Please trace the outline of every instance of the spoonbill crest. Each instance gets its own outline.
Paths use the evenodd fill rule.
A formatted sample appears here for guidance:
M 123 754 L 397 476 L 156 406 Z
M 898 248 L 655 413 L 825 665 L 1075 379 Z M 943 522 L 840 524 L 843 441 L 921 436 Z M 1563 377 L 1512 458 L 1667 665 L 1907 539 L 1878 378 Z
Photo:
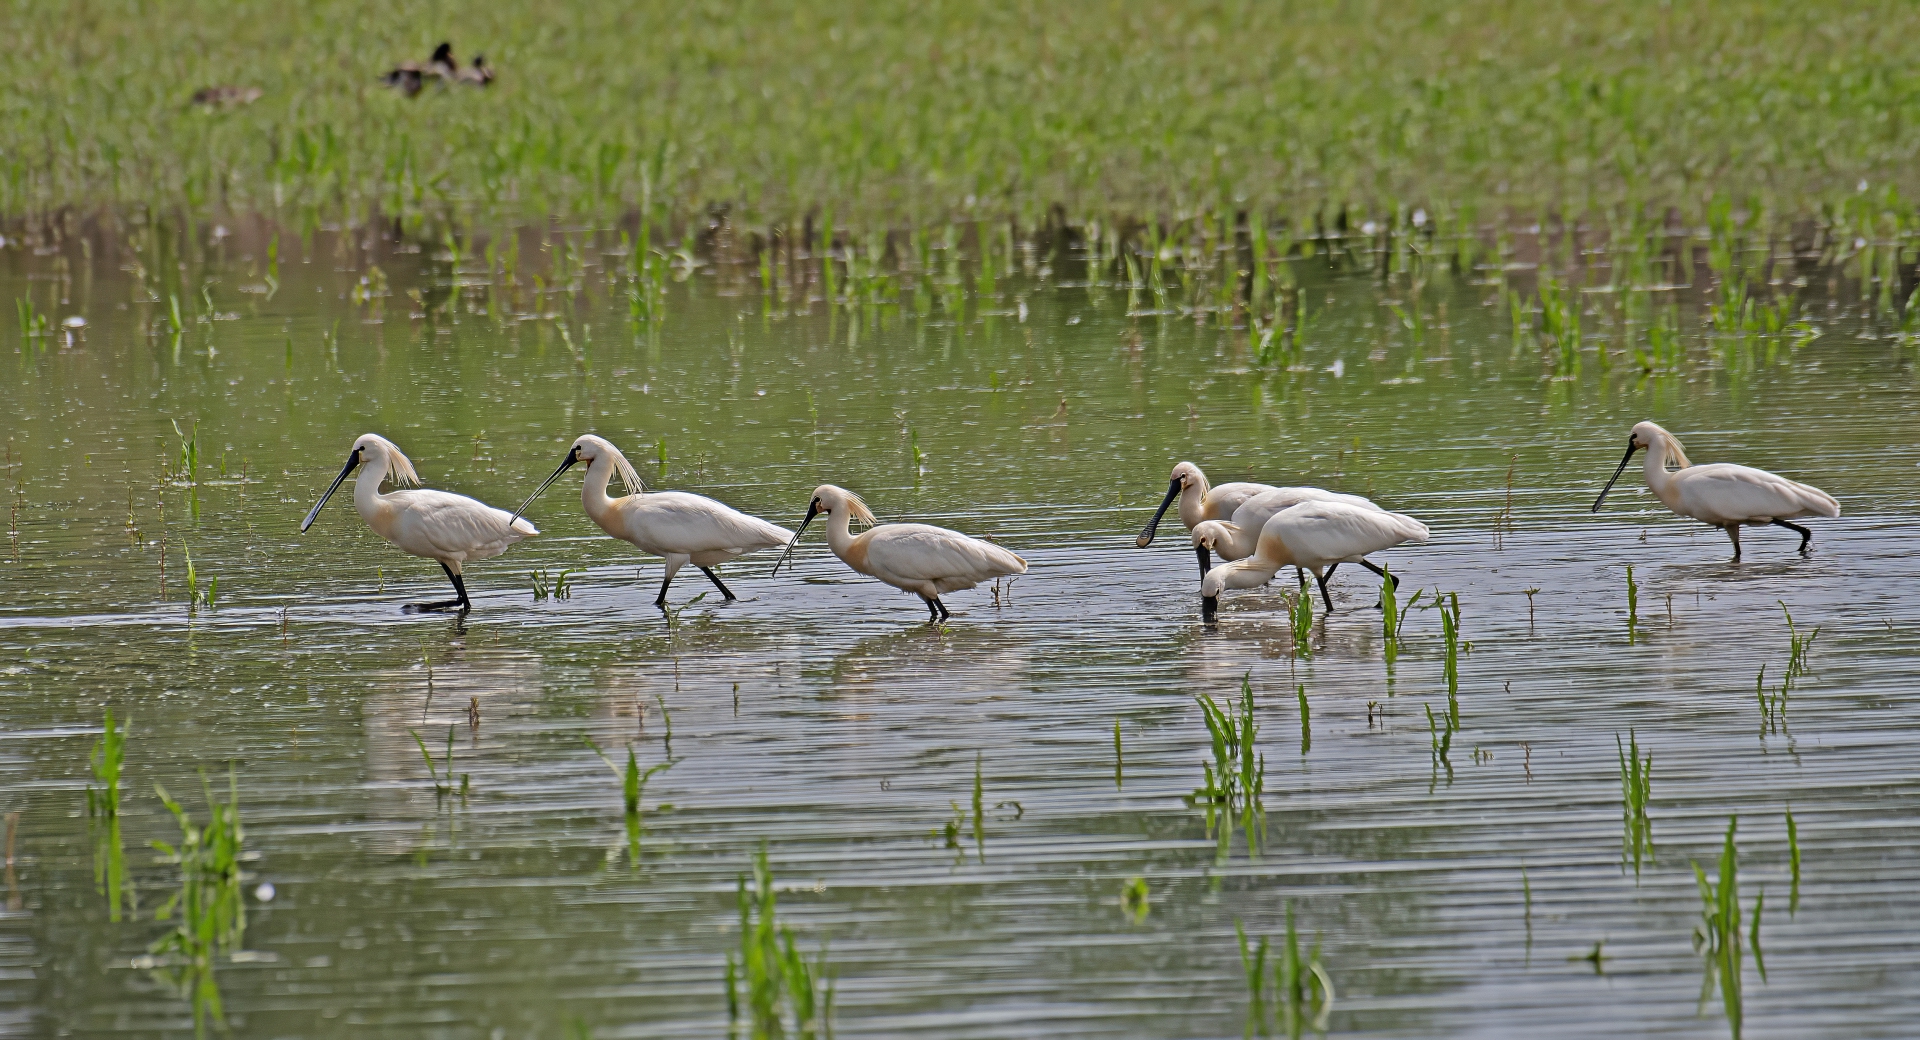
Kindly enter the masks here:
M 1648 420 L 1633 426 L 1626 454 L 1591 509 L 1597 513 L 1636 451 L 1647 450 L 1644 466 L 1645 480 L 1656 497 L 1675 513 L 1724 529 L 1733 543 L 1735 562 L 1742 556 L 1738 529 L 1743 525 L 1784 527 L 1801 535 L 1799 550 L 1807 553 L 1813 532 L 1789 520 L 1811 516 L 1838 518 L 1841 509 L 1836 500 L 1817 488 L 1759 469 L 1727 463 L 1692 465 L 1679 441 L 1669 431 Z
M 1159 523 L 1177 497 L 1180 519 L 1190 530 L 1205 520 L 1230 520 L 1241 504 L 1261 493 L 1277 490 L 1270 485 L 1246 482 L 1234 482 L 1212 487 L 1199 467 L 1191 462 L 1182 461 L 1173 468 L 1168 492 L 1153 517 L 1138 536 L 1136 543 L 1139 548 L 1147 548 L 1154 539 Z
M 1212 567 L 1211 553 L 1218 553 L 1225 562 L 1242 559 L 1255 552 L 1260 532 L 1269 518 L 1281 511 L 1304 502 L 1315 501 L 1341 502 L 1361 508 L 1379 510 L 1378 506 L 1362 496 L 1338 493 L 1311 487 L 1282 487 L 1258 494 L 1246 500 L 1234 511 L 1231 520 L 1206 520 L 1191 528 L 1202 580 Z
M 729 601 L 737 598 L 711 568 L 746 554 L 787 543 L 790 531 L 743 513 L 713 499 L 692 493 L 665 491 L 648 492 L 638 474 L 620 451 L 608 440 L 591 434 L 578 437 L 557 469 L 522 503 L 516 517 L 572 466 L 587 462 L 581 498 L 585 512 L 604 532 L 665 560 L 665 575 L 654 605 L 664 606 L 668 587 L 679 570 L 691 561 Z M 606 487 L 616 473 L 629 493 L 619 498 L 609 498 Z
M 1222 590 L 1253 588 L 1266 584 L 1280 568 L 1291 564 L 1314 574 L 1329 612 L 1334 610 L 1327 585 L 1335 568 L 1342 562 L 1356 562 L 1394 582 L 1384 570 L 1363 557 L 1408 541 L 1422 543 L 1428 539 L 1428 527 L 1411 517 L 1374 508 L 1364 508 L 1337 501 L 1311 501 L 1275 513 L 1262 527 L 1255 552 L 1249 557 L 1214 568 L 1204 577 L 1201 588 L 1203 616 L 1212 619 Z
M 993 578 L 1026 573 L 1028 566 L 1022 558 L 997 545 L 944 528 L 921 524 L 879 524 L 875 516 L 859 497 L 837 486 L 824 484 L 815 490 L 802 524 L 773 570 L 776 574 L 815 517 L 827 513 L 827 541 L 833 553 L 853 570 L 922 597 L 928 608 L 930 624 L 946 620 L 951 614 L 939 597 L 946 593 L 970 589 Z M 858 536 L 851 535 L 849 523 L 856 518 L 871 528 Z
M 452 600 L 408 605 L 408 611 L 438 610 L 456 607 L 463 612 L 471 607 L 462 576 L 462 564 L 498 556 L 517 542 L 539 533 L 532 523 L 468 497 L 431 489 L 378 491 L 383 480 L 405 487 L 421 483 L 412 464 L 392 442 L 371 432 L 357 439 L 342 470 L 300 525 L 302 534 L 309 529 L 334 492 L 360 465 L 369 471 L 355 480 L 354 505 L 370 529 L 404 552 L 440 562 L 458 597 Z

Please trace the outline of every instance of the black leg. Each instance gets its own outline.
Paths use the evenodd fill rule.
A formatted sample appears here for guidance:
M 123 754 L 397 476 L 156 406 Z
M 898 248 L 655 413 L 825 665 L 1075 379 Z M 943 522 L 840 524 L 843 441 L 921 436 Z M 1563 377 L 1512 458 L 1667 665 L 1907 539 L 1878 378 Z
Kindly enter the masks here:
M 939 611 L 939 620 L 943 622 L 950 618 L 950 612 L 937 596 L 932 602 L 933 606 L 937 607 Z
M 454 573 L 448 565 L 442 562 L 441 566 L 455 589 L 457 597 L 451 600 L 409 604 L 403 610 L 407 612 L 425 612 L 443 610 L 456 607 L 463 612 L 470 609 L 470 603 L 461 576 Z
M 1203 581 L 1212 566 L 1210 552 L 1205 546 L 1196 546 L 1195 549 L 1200 569 L 1200 574 Z
M 725 600 L 731 601 L 737 599 L 711 568 L 702 566 L 700 570 L 722 593 Z
M 675 574 L 670 568 L 665 575 L 657 597 L 655 601 L 655 607 L 664 607 L 666 600 L 668 588 Z
M 1739 524 L 1726 524 L 1724 528 L 1733 544 L 1734 552 L 1732 562 L 1738 562 L 1741 558 L 1741 548 L 1739 536 Z
M 929 611 L 929 624 L 937 624 L 940 619 L 939 609 L 936 606 L 937 599 L 925 599 L 923 600 Z
M 1804 554 L 1808 552 L 1812 534 L 1808 528 L 1779 519 L 1774 519 L 1771 524 L 1792 530 L 1801 536 L 1799 551 Z
M 1307 581 L 1306 574 L 1303 568 L 1296 566 L 1296 576 L 1298 585 L 1301 590 L 1305 590 L 1307 586 Z
M 1392 588 L 1397 591 L 1398 585 L 1398 579 L 1382 568 L 1363 559 L 1359 561 L 1361 565 L 1376 574 L 1386 579 Z
M 1328 582 L 1336 565 L 1328 567 L 1327 571 L 1317 576 L 1318 584 L 1328 613 L 1332 613 L 1334 609 L 1328 589 Z

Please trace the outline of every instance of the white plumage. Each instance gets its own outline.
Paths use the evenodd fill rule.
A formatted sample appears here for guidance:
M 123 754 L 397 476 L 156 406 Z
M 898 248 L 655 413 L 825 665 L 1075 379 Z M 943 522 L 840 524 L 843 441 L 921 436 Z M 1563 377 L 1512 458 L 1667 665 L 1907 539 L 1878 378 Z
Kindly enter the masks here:
M 583 435 L 576 440 L 560 466 L 523 505 L 523 509 L 570 467 L 583 461 L 589 464 L 583 480 L 582 503 L 586 513 L 604 532 L 665 560 L 665 574 L 655 605 L 664 605 L 669 584 L 680 569 L 690 562 L 700 569 L 728 601 L 736 598 L 711 568 L 749 553 L 786 544 L 791 532 L 710 498 L 685 492 L 649 492 L 631 464 L 611 442 L 594 435 Z M 630 493 L 618 498 L 608 497 L 607 486 L 616 473 Z
M 1596 513 L 1635 452 L 1645 449 L 1644 476 L 1652 493 L 1674 513 L 1725 529 L 1734 545 L 1734 561 L 1740 558 L 1739 527 L 1744 526 L 1783 526 L 1801 535 L 1800 551 L 1806 552 L 1812 536 L 1810 530 L 1787 521 L 1807 516 L 1839 517 L 1839 503 L 1820 489 L 1763 470 L 1734 464 L 1720 463 L 1695 466 L 1690 463 L 1680 442 L 1670 432 L 1649 420 L 1633 427 L 1627 451 L 1615 473 L 1594 503 Z
M 1022 558 L 997 545 L 944 528 L 922 524 L 879 524 L 873 513 L 858 496 L 834 485 L 822 485 L 815 491 L 799 533 L 820 513 L 827 513 L 827 537 L 830 550 L 853 570 L 922 597 L 928 606 L 931 622 L 943 621 L 951 614 L 939 597 L 947 593 L 969 589 L 994 578 L 1025 573 L 1028 565 Z M 856 517 L 871 528 L 857 537 L 851 533 L 850 524 Z M 787 552 L 800 540 L 797 532 Z
M 1333 610 L 1327 583 L 1335 567 L 1342 562 L 1356 562 L 1378 573 L 1385 573 L 1363 557 L 1405 542 L 1425 543 L 1429 535 L 1428 527 L 1409 516 L 1338 501 L 1307 501 L 1276 513 L 1263 525 L 1255 552 L 1247 558 L 1211 569 L 1202 581 L 1203 612 L 1211 616 L 1222 590 L 1254 588 L 1265 584 L 1284 566 L 1293 565 L 1315 574 L 1328 610 Z
M 1306 501 L 1339 502 L 1365 509 L 1379 510 L 1378 506 L 1362 496 L 1334 492 L 1312 487 L 1281 487 L 1247 498 L 1234 512 L 1230 520 L 1206 520 L 1193 527 L 1192 539 L 1200 565 L 1202 579 L 1212 566 L 1210 554 L 1217 554 L 1225 561 L 1243 559 L 1255 551 L 1261 530 L 1273 515 Z
M 497 557 L 514 544 L 539 533 L 530 522 L 466 496 L 431 489 L 378 491 L 383 480 L 400 485 L 417 485 L 420 481 L 409 459 L 391 442 L 377 434 L 366 434 L 357 439 L 343 469 L 303 521 L 300 530 L 306 532 L 337 488 L 358 466 L 367 469 L 357 480 L 353 498 L 357 510 L 372 531 L 408 554 L 439 561 L 458 594 L 455 600 L 410 605 L 409 609 L 432 610 L 456 607 L 464 611 L 471 606 L 463 581 L 462 564 Z

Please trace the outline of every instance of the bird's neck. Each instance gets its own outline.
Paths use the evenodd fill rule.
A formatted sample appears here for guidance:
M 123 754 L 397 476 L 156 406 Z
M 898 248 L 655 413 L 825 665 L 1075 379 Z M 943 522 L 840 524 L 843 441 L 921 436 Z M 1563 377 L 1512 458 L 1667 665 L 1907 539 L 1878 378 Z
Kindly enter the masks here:
M 361 468 L 355 479 L 354 501 L 356 509 L 365 521 L 371 524 L 389 508 L 389 504 L 379 489 L 386 475 L 388 464 L 385 455 L 373 455 Z
M 1644 463 L 1644 471 L 1647 484 L 1657 497 L 1665 501 L 1674 476 L 1667 467 L 1671 457 L 1678 454 L 1672 441 L 1667 436 L 1659 436 L 1653 446 L 1648 449 Z M 1673 460 L 1685 466 L 1684 456 Z
M 615 466 L 613 457 L 603 453 L 595 457 L 588 467 L 583 480 L 582 491 L 582 501 L 585 512 L 598 523 L 611 513 L 615 500 L 606 493 Z
M 833 552 L 844 561 L 855 539 L 850 529 L 851 510 L 843 505 L 829 511 L 826 526 L 826 534 L 828 545 Z
M 1184 484 L 1180 497 L 1179 512 L 1184 525 L 1191 529 L 1208 518 L 1204 505 L 1205 496 L 1210 491 L 1210 486 L 1203 474 Z

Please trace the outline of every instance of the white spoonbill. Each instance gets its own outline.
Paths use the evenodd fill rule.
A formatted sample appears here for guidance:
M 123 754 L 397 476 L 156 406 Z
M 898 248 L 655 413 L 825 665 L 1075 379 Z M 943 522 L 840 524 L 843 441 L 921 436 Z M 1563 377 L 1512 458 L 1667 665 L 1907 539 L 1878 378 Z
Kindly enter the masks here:
M 1190 530 L 1205 520 L 1229 520 L 1243 503 L 1254 496 L 1277 489 L 1270 485 L 1247 482 L 1234 482 L 1211 487 L 1204 473 L 1194 463 L 1182 461 L 1173 468 L 1168 491 L 1157 511 L 1138 537 L 1136 543 L 1139 548 L 1147 548 L 1154 539 L 1161 518 L 1178 497 L 1180 519 Z
M 1267 583 L 1282 566 L 1293 565 L 1314 573 L 1329 613 L 1333 608 L 1327 585 L 1335 568 L 1342 562 L 1356 562 L 1392 581 L 1385 571 L 1363 557 L 1409 541 L 1423 543 L 1428 539 L 1428 527 L 1411 517 L 1374 508 L 1363 508 L 1345 502 L 1313 501 L 1297 505 L 1274 514 L 1261 529 L 1256 551 L 1250 557 L 1218 566 L 1205 575 L 1201 588 L 1203 615 L 1211 620 L 1222 590 L 1253 588 Z
M 1808 516 L 1839 517 L 1840 507 L 1836 500 L 1821 490 L 1766 471 L 1734 464 L 1720 463 L 1695 466 L 1688 459 L 1680 442 L 1669 431 L 1648 420 L 1633 426 L 1627 450 L 1618 468 L 1591 508 L 1596 513 L 1636 451 L 1647 450 L 1644 468 L 1646 483 L 1660 501 L 1678 515 L 1694 518 L 1725 530 L 1733 544 L 1735 562 L 1741 557 L 1739 526 L 1781 526 L 1801 535 L 1800 552 L 1807 552 L 1813 532 L 1789 520 Z
M 785 544 L 791 532 L 710 498 L 686 492 L 649 491 L 624 455 L 608 440 L 591 434 L 578 437 L 555 472 L 520 506 L 519 514 L 574 464 L 589 463 L 583 480 L 582 501 L 585 512 L 604 532 L 665 560 L 665 575 L 654 605 L 664 606 L 668 587 L 680 568 L 693 562 L 729 602 L 737 598 L 711 568 L 752 552 Z M 629 493 L 617 499 L 607 496 L 608 481 L 617 473 Z
M 859 496 L 831 484 L 816 488 L 802 524 L 773 570 L 776 574 L 815 516 L 827 513 L 827 541 L 832 552 L 852 569 L 922 597 L 928 607 L 931 624 L 946 620 L 951 614 L 938 597 L 946 593 L 970 589 L 993 578 L 1026 573 L 1028 566 L 1022 558 L 997 545 L 937 526 L 901 523 L 881 525 Z M 871 528 L 856 537 L 850 533 L 850 521 L 856 518 Z
M 1202 580 L 1213 565 L 1210 554 L 1218 553 L 1225 562 L 1242 559 L 1256 552 L 1259 535 L 1267 520 L 1279 512 L 1307 501 L 1328 501 L 1341 502 L 1361 508 L 1379 510 L 1378 506 L 1362 496 L 1334 492 L 1312 487 L 1281 487 L 1259 494 L 1245 500 L 1234 512 L 1230 520 L 1205 520 L 1192 528 L 1192 539 L 1200 566 Z
M 300 525 L 302 534 L 309 528 L 332 495 L 355 469 L 365 464 L 368 472 L 355 480 L 354 505 L 370 529 L 404 552 L 439 561 L 458 595 L 454 600 L 408 605 L 408 611 L 440 610 L 456 606 L 462 613 L 471 607 L 462 576 L 462 564 L 496 557 L 517 542 L 539 533 L 532 523 L 468 497 L 431 489 L 378 491 L 383 480 L 405 487 L 421 483 L 411 463 L 391 441 L 370 432 L 357 439 L 340 473 Z

